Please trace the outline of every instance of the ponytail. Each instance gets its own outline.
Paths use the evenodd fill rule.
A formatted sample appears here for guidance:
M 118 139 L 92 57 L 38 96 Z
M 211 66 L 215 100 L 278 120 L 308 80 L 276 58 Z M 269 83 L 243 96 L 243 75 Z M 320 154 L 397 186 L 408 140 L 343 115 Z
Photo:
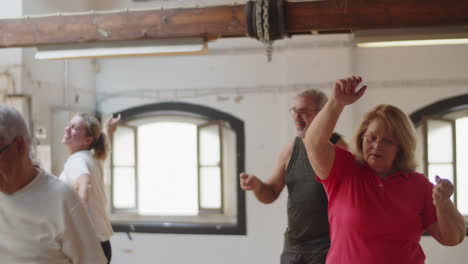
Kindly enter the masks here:
M 94 138 L 93 142 L 90 144 L 88 149 L 92 151 L 94 157 L 98 160 L 103 161 L 107 158 L 109 151 L 109 146 L 107 136 L 102 132 L 100 123 L 95 117 L 89 114 L 85 113 L 77 113 L 85 121 L 87 128 L 87 136 L 90 136 Z
M 90 147 L 91 150 L 93 150 L 93 154 L 95 158 L 102 161 L 106 159 L 108 154 L 109 150 L 107 142 L 107 136 L 103 133 L 101 132 L 99 136 L 98 136 Z

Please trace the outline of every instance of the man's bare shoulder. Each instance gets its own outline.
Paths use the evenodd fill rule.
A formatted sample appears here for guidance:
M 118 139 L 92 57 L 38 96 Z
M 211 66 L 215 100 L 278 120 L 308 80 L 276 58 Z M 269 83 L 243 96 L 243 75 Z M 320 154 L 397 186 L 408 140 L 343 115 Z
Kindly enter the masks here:
M 282 150 L 279 156 L 279 160 L 282 164 L 286 166 L 292 154 L 296 137 L 294 137 L 285 145 L 284 145 Z

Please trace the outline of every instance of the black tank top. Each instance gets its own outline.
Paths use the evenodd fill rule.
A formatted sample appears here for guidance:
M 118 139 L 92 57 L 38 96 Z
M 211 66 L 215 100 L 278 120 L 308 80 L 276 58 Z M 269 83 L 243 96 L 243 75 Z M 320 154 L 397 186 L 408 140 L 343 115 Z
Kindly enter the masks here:
M 288 191 L 287 213 L 288 221 L 288 225 L 285 234 L 284 252 L 308 253 L 312 255 L 315 251 L 319 254 L 327 251 L 330 245 L 327 206 L 328 200 L 322 184 L 315 179 L 315 173 L 312 168 L 308 159 L 306 150 L 301 138 L 296 136 L 292 154 L 286 172 L 285 181 Z M 338 134 L 334 133 L 330 140 L 334 145 L 342 137 Z

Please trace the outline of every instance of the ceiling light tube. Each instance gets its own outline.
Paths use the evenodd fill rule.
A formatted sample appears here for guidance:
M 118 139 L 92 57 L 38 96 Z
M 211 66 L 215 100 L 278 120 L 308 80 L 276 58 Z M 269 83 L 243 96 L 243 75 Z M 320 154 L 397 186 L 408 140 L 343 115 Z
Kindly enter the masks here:
M 387 41 L 373 42 L 357 43 L 358 48 L 359 47 L 373 48 L 380 47 L 392 47 L 415 46 L 425 46 L 448 45 L 455 45 L 468 44 L 468 38 L 464 38 L 460 39 L 443 39 L 421 40 L 417 40 L 395 41 Z
M 359 47 L 373 48 L 378 47 L 392 47 L 415 46 L 453 45 L 457 45 L 468 44 L 468 30 L 464 27 L 439 27 L 437 28 L 408 28 L 392 29 L 370 30 L 355 31 L 354 35 L 355 44 Z
M 57 45 L 38 46 L 35 59 L 47 59 L 51 60 L 64 59 L 102 58 L 109 57 L 143 56 L 182 55 L 207 54 L 207 45 L 203 38 L 174 38 L 172 39 L 151 39 L 145 40 L 101 42 Z

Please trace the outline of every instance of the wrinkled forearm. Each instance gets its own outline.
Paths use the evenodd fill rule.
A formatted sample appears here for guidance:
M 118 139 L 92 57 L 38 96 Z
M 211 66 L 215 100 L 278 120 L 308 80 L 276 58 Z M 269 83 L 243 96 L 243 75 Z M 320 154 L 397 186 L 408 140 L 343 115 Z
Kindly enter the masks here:
M 326 104 L 318 114 L 310 125 L 306 132 L 304 143 L 308 152 L 315 149 L 315 146 L 322 144 L 328 144 L 330 138 L 334 130 L 339 117 L 344 108 L 344 106 L 333 100 L 329 100 Z
M 264 183 L 261 183 L 259 187 L 253 191 L 256 197 L 260 202 L 265 203 L 271 203 L 277 199 L 279 195 L 277 194 L 276 193 L 272 187 L 273 186 L 268 185 Z
M 449 200 L 436 204 L 436 208 L 437 212 L 438 222 L 440 233 L 441 243 L 448 246 L 453 246 L 457 245 L 463 241 L 466 234 L 466 228 L 463 216 L 462 216 L 453 203 Z

